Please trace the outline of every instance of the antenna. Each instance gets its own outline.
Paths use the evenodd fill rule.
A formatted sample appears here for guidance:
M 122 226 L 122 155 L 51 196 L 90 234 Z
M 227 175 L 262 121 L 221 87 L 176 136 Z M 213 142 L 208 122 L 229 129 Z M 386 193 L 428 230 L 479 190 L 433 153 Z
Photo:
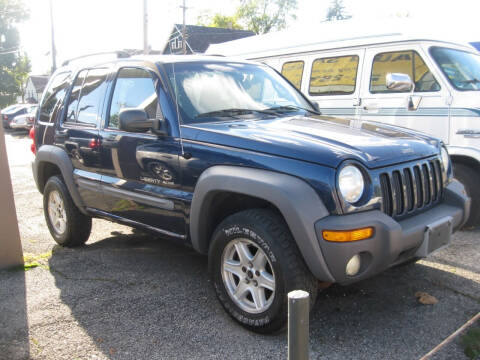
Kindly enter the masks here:
M 181 124 L 179 108 L 177 92 L 177 86 L 175 68 L 175 62 L 172 62 L 172 66 L 174 85 L 175 101 L 176 105 L 177 119 L 179 130 L 180 143 L 182 156 L 186 156 L 185 155 L 183 144 L 183 140 L 181 128 Z
M 187 10 L 186 4 L 186 0 L 183 0 L 183 6 L 180 6 L 181 9 L 182 7 L 183 13 L 183 19 L 182 38 L 182 49 L 184 56 L 186 53 L 186 18 L 186 8 Z

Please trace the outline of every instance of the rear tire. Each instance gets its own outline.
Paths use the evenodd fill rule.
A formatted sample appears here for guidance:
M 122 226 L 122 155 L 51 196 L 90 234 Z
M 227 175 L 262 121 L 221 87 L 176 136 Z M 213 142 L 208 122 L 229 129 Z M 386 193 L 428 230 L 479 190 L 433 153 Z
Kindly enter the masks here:
M 69 247 L 74 247 L 82 245 L 88 240 L 91 230 L 92 222 L 92 218 L 81 213 L 74 203 L 62 179 L 57 176 L 51 176 L 45 185 L 43 197 L 44 213 L 47 225 L 52 236 L 59 245 Z
M 477 182 L 478 177 L 478 173 L 470 166 L 459 163 L 454 163 L 454 177 L 464 185 L 467 194 L 471 199 L 471 207 L 469 219 L 467 221 L 464 226 L 465 228 L 477 226 L 480 224 L 480 189 Z
M 315 302 L 317 294 L 317 281 L 307 267 L 287 226 L 282 217 L 272 211 L 264 209 L 252 209 L 239 212 L 228 217 L 218 226 L 212 237 L 209 254 L 209 268 L 218 299 L 229 315 L 247 329 L 260 333 L 271 333 L 280 330 L 286 325 L 288 304 L 287 293 L 293 290 L 304 290 L 310 293 L 311 309 Z

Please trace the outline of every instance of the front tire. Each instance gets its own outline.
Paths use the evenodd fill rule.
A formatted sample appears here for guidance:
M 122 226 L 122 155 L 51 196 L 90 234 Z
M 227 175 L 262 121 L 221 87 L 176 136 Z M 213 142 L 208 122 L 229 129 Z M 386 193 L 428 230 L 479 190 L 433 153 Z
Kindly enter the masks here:
M 88 240 L 91 230 L 92 222 L 91 218 L 81 213 L 74 203 L 64 183 L 60 177 L 56 176 L 52 176 L 46 183 L 43 196 L 44 214 L 48 228 L 53 238 L 59 245 L 69 247 L 74 247 L 82 245 Z
M 466 193 L 471 199 L 471 207 L 469 219 L 467 221 L 464 226 L 466 228 L 480 225 L 480 189 L 477 182 L 478 177 L 478 173 L 471 167 L 457 162 L 454 166 L 454 177 L 464 185 Z
M 209 257 L 209 268 L 217 296 L 227 313 L 243 326 L 258 333 L 270 333 L 280 330 L 287 324 L 287 293 L 293 290 L 304 290 L 310 293 L 312 306 L 315 302 L 317 291 L 317 282 L 305 264 L 290 232 L 282 217 L 272 211 L 264 209 L 251 209 L 234 214 L 225 219 L 214 232 L 210 246 Z

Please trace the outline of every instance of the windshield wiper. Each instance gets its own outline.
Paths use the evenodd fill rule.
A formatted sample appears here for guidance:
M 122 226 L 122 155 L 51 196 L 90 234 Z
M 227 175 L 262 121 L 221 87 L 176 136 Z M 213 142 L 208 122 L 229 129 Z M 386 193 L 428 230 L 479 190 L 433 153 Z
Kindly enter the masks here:
M 294 105 L 285 105 L 283 106 L 277 106 L 266 109 L 267 111 L 282 112 L 287 112 L 292 111 L 303 110 L 317 115 L 321 115 L 321 113 L 315 110 L 311 109 L 309 109 Z
M 195 118 L 214 117 L 232 117 L 240 115 L 245 115 L 250 114 L 254 112 L 270 115 L 272 115 L 271 111 L 264 110 L 250 109 L 234 108 L 229 109 L 217 110 L 215 111 L 207 112 L 196 115 Z

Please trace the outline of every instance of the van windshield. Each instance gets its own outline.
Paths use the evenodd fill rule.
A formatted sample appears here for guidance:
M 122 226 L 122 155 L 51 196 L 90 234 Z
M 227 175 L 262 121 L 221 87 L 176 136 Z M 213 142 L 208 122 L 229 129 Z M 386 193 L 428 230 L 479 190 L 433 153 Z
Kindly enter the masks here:
M 452 49 L 450 48 L 432 47 L 430 51 L 434 59 L 450 82 L 457 90 L 464 91 L 480 91 L 480 54 L 475 54 L 470 52 Z
M 188 123 L 228 120 L 240 117 L 275 116 L 300 112 L 309 112 L 316 113 L 308 101 L 291 85 L 273 70 L 266 66 L 260 65 L 231 62 L 185 62 L 165 65 L 172 88 L 175 93 L 183 122 Z

